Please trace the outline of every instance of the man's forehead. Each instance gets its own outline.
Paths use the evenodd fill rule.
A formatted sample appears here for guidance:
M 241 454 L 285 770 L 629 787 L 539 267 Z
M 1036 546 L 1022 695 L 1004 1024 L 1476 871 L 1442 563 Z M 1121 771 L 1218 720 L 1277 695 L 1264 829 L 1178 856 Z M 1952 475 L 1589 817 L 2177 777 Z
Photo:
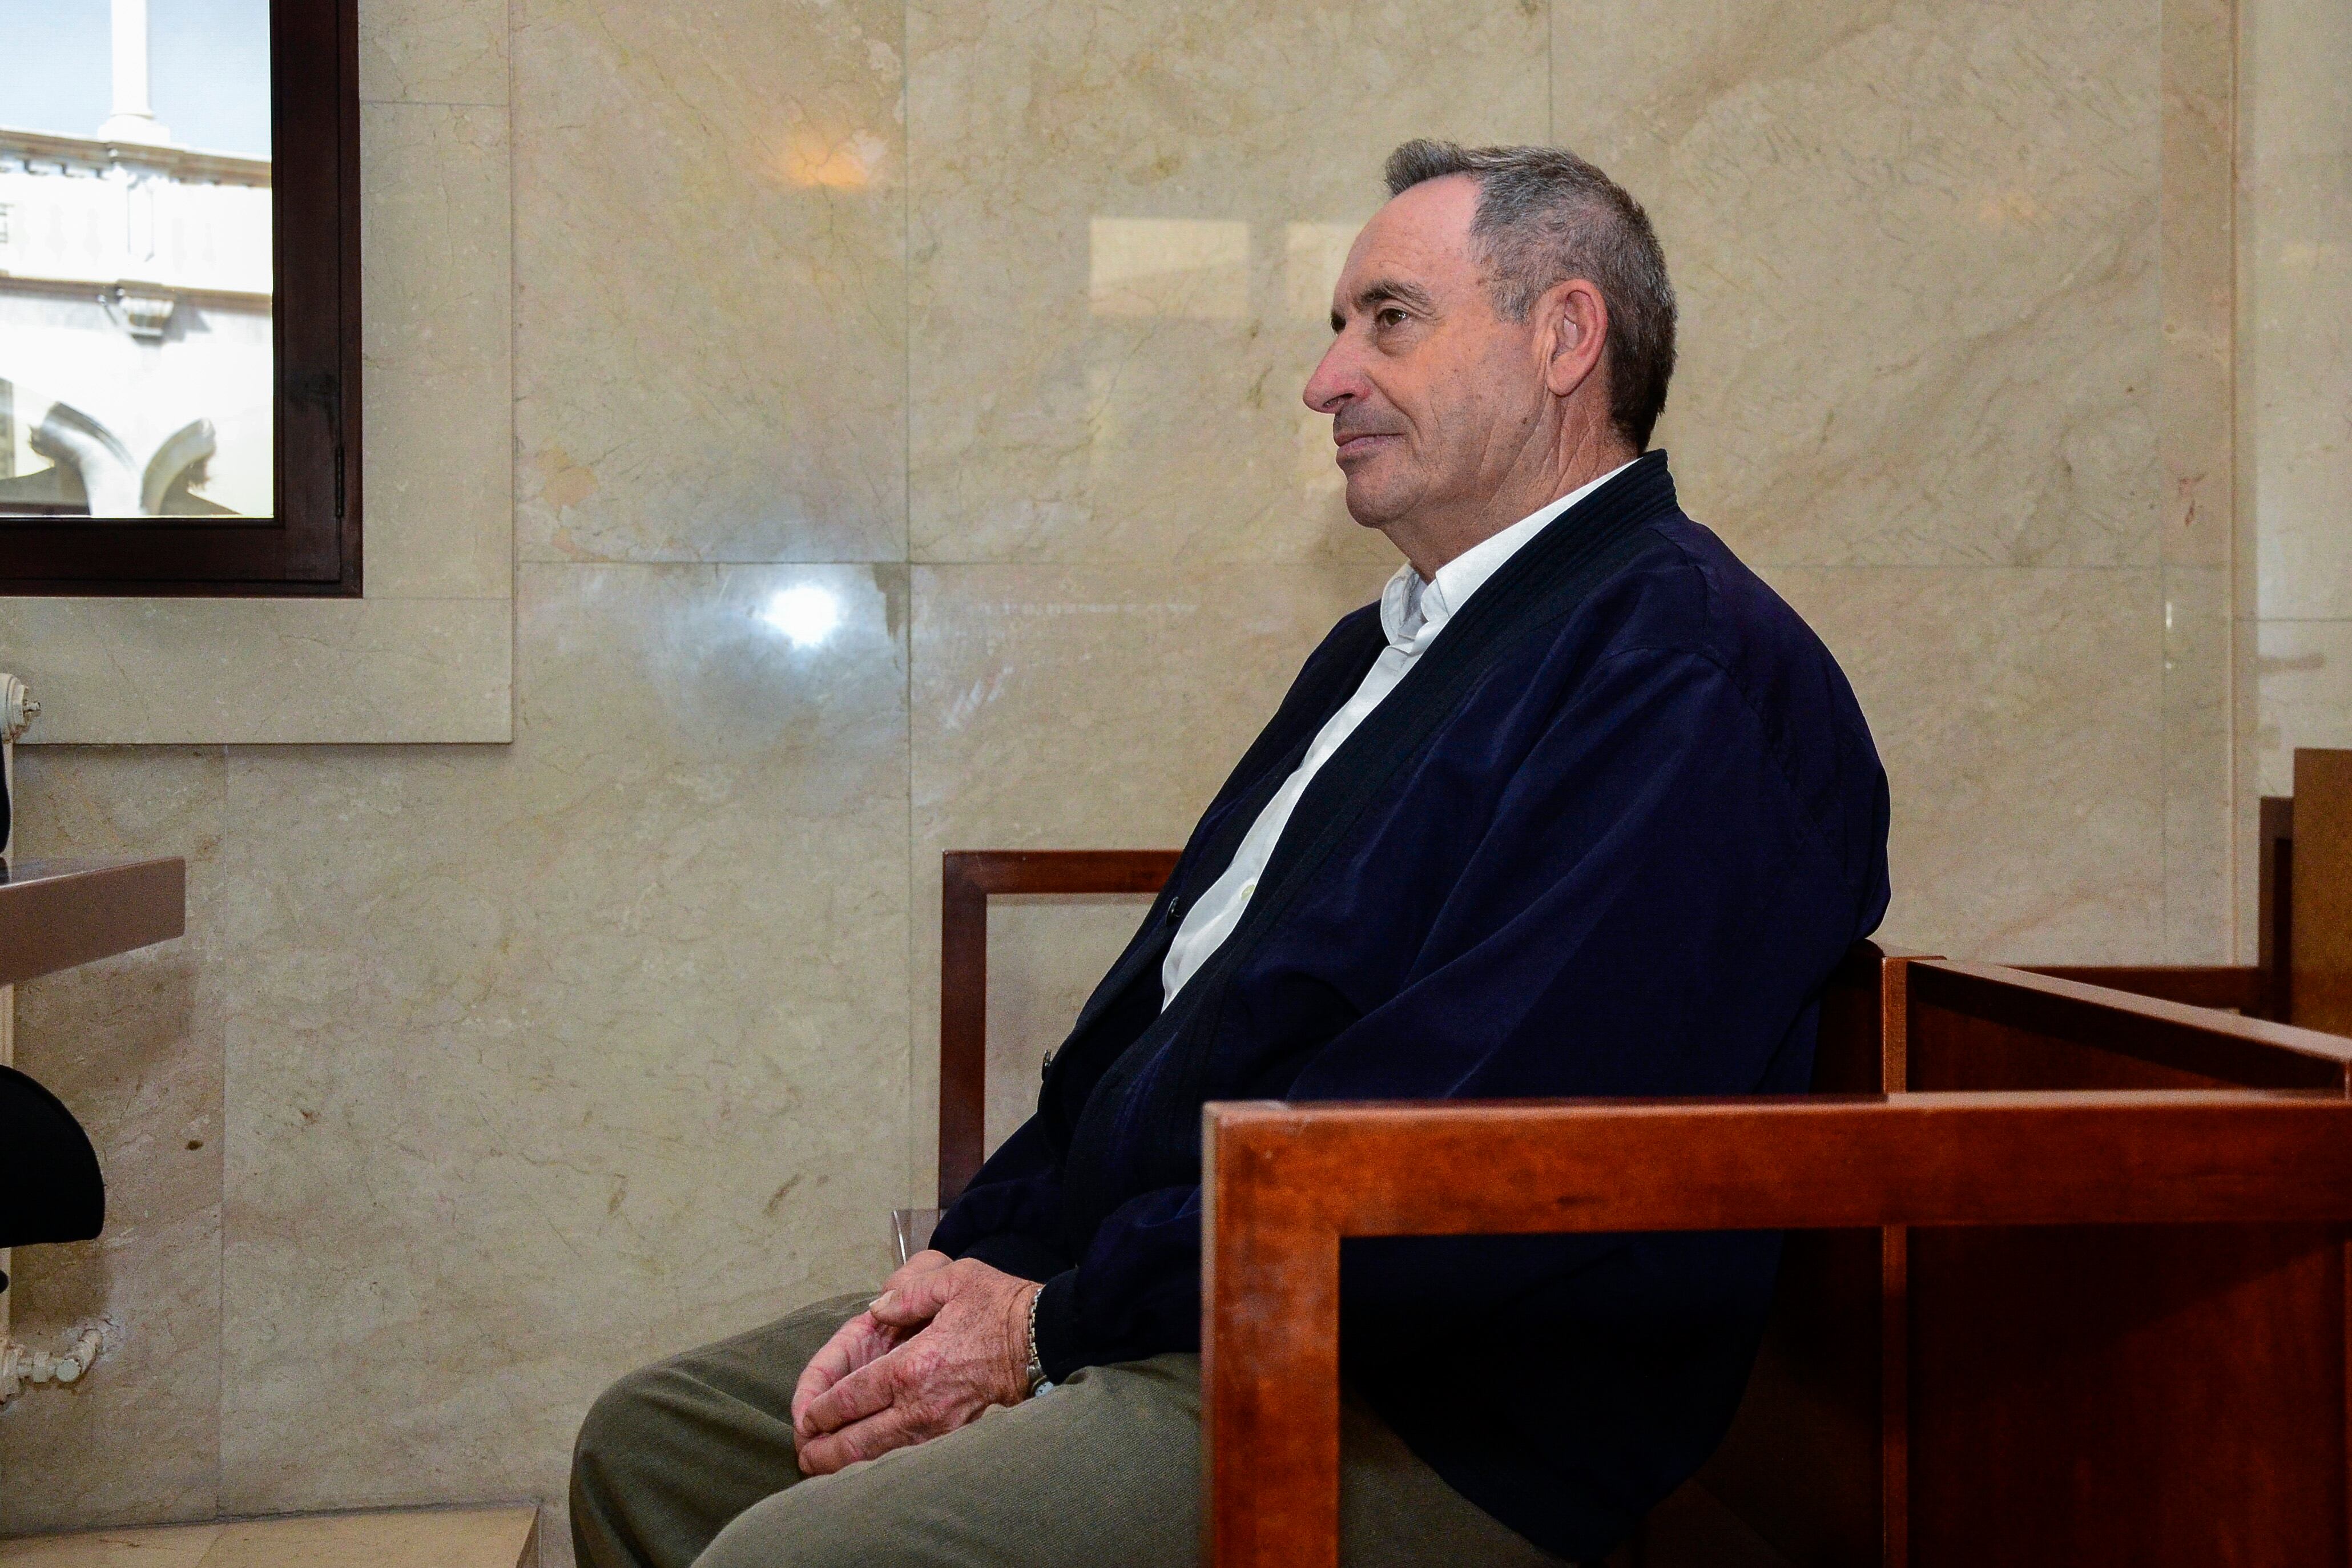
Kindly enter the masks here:
M 1423 183 L 1393 197 L 1374 214 L 1352 245 L 1334 292 L 1333 308 L 1344 312 L 1384 280 L 1416 284 L 1428 290 L 1441 291 L 1449 284 L 1475 280 L 1476 271 L 1468 242 L 1479 187 L 1469 177 L 1456 175 Z

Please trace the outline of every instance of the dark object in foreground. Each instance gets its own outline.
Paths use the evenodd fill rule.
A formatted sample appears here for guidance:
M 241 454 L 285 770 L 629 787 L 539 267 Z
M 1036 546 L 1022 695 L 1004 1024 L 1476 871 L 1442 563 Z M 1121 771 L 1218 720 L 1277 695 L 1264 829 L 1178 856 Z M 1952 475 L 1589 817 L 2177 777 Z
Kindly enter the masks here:
M 104 1222 L 104 1186 L 99 1163 L 87 1134 L 64 1103 L 36 1081 L 12 1068 L 0 1066 L 0 1247 L 89 1239 L 99 1235 Z

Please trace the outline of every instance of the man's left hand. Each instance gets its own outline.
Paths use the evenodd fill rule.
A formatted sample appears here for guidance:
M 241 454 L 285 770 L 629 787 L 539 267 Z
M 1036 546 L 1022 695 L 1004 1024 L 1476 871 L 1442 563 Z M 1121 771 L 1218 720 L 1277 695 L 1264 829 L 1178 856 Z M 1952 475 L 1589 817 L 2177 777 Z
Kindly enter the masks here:
M 912 1333 L 912 1337 L 835 1384 L 807 1406 L 795 1423 L 800 1468 L 810 1475 L 832 1474 L 851 1463 L 927 1440 L 970 1423 L 992 1406 L 1013 1406 L 1027 1396 L 1028 1312 L 1037 1284 L 966 1259 L 910 1279 L 876 1302 L 870 1312 L 880 1325 Z

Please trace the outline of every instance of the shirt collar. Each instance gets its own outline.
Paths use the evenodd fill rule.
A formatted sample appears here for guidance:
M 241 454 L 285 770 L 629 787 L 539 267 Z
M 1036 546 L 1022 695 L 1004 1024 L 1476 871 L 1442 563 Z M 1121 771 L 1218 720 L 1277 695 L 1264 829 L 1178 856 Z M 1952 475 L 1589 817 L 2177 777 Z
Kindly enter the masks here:
M 1434 635 L 1490 577 L 1547 527 L 1626 467 L 1630 463 L 1614 468 L 1476 544 L 1439 568 L 1433 579 L 1425 581 L 1409 563 L 1401 567 L 1383 588 L 1381 609 L 1382 627 L 1391 645 L 1408 653 Z

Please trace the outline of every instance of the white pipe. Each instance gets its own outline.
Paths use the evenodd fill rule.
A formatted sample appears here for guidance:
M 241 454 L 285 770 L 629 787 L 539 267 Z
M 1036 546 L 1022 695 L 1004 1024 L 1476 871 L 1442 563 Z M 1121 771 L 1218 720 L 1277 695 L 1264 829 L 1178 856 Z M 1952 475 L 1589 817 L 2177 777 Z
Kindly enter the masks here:
M 104 1349 L 105 1338 L 100 1326 L 91 1325 L 78 1330 L 65 1350 L 53 1355 L 14 1342 L 0 1341 L 0 1405 L 4 1405 L 26 1385 L 52 1383 L 70 1385 L 92 1366 Z

